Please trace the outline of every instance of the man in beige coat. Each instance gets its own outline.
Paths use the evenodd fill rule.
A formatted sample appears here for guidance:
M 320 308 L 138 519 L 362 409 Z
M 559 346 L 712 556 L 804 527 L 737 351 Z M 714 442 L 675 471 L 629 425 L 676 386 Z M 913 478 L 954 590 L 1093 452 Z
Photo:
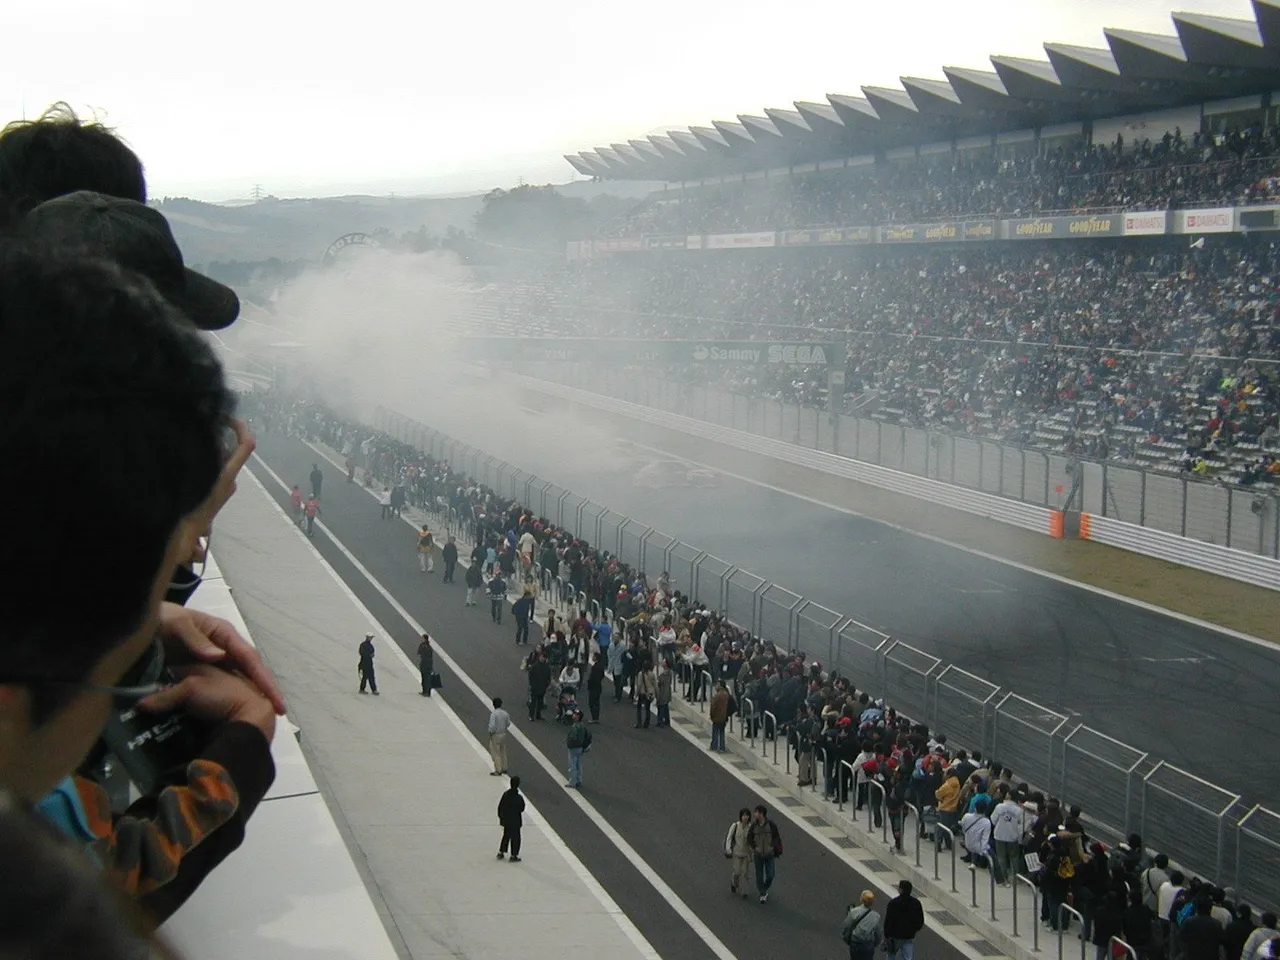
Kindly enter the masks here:
M 754 858 L 754 852 L 748 838 L 751 824 L 751 811 L 744 807 L 739 812 L 738 818 L 730 827 L 724 843 L 724 856 L 732 861 L 731 893 L 740 893 L 743 899 L 749 897 L 746 888 Z
M 712 725 L 710 751 L 725 752 L 725 729 L 729 719 L 731 704 L 731 697 L 727 687 L 723 681 L 719 681 L 708 708 L 709 715 Z

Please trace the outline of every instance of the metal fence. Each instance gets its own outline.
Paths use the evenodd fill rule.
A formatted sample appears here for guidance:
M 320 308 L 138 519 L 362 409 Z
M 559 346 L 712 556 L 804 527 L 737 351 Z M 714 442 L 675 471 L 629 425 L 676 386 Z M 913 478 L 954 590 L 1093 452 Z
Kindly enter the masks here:
M 665 570 L 673 588 L 724 612 L 736 626 L 836 670 L 873 696 L 886 698 L 903 713 L 948 734 L 950 744 L 978 750 L 1014 769 L 1014 778 L 1061 797 L 1064 805 L 1079 804 L 1098 834 L 1114 841 L 1138 831 L 1149 846 L 1166 852 L 1185 867 L 1225 884 L 1232 882 L 1241 896 L 1260 906 L 1278 907 L 1275 878 L 1280 875 L 1280 814 L 1258 806 L 1246 810 L 1239 796 L 1086 726 L 1072 723 L 1065 713 L 1026 698 L 710 554 L 399 415 L 380 410 L 378 427 L 512 498 L 541 506 L 542 516 L 655 577 Z M 984 456 L 978 477 L 999 478 L 999 470 Z
M 1186 475 L 1108 462 L 1096 462 L 1012 444 L 911 427 L 872 418 L 840 414 L 834 418 L 826 411 L 695 384 L 674 383 L 656 376 L 574 364 L 574 385 L 622 400 L 852 458 L 896 470 L 1040 506 L 1063 508 L 1072 489 L 1076 464 L 1080 469 L 1075 507 L 1084 512 L 1274 558 L 1280 558 L 1280 497 L 1266 488 L 1232 486 Z M 555 376 L 564 380 L 563 368 Z

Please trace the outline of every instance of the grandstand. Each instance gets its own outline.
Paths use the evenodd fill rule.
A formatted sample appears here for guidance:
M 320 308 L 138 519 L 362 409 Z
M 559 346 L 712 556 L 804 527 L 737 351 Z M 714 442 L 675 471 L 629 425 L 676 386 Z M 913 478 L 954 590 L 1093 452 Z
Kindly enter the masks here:
M 568 245 L 569 263 L 505 283 L 477 305 L 472 319 L 493 331 L 540 335 L 848 339 L 845 393 L 833 406 L 890 423 L 1012 443 L 1055 453 L 1266 489 L 1280 479 L 1279 284 L 1272 233 L 1280 224 L 1280 30 L 1280 6 L 1256 0 L 1254 21 L 1175 13 L 1173 36 L 1106 30 L 1108 48 L 1090 49 L 1047 43 L 1045 62 L 992 56 L 993 72 L 944 67 L 945 81 L 903 77 L 901 90 L 865 86 L 862 98 L 832 94 L 826 104 L 805 103 L 568 156 L 577 171 L 597 178 L 664 181 L 667 185 L 599 235 Z M 692 375 L 749 395 L 814 407 L 828 406 L 824 371 L 743 369 Z M 672 380 L 688 381 L 691 370 L 669 370 Z

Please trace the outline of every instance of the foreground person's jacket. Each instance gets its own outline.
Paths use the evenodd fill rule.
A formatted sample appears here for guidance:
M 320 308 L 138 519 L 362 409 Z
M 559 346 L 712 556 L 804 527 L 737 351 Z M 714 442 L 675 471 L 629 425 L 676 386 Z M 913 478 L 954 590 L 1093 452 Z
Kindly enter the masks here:
M 109 795 L 99 782 L 84 776 L 67 777 L 36 808 L 65 834 L 83 843 L 113 881 L 139 904 L 158 926 L 174 913 L 199 886 L 206 876 L 242 843 L 247 822 L 274 780 L 275 770 L 269 744 L 261 731 L 249 723 L 233 722 L 219 728 L 196 758 L 169 773 L 166 786 L 155 794 L 140 798 L 121 814 L 112 817 Z

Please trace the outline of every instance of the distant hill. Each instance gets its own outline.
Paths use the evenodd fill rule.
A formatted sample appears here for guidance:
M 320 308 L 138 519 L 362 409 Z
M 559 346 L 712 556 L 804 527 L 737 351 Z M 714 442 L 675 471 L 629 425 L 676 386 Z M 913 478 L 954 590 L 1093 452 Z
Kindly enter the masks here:
M 206 264 L 210 262 L 258 262 L 274 258 L 283 261 L 318 261 L 330 243 L 343 234 L 384 229 L 396 234 L 424 229 L 440 237 L 450 227 L 470 232 L 475 215 L 482 207 L 483 194 L 446 197 L 392 197 L 358 196 L 289 199 L 267 198 L 259 201 L 215 204 L 183 198 L 166 197 L 154 205 L 168 218 L 189 264 Z M 609 194 L 638 201 L 658 186 L 653 184 L 580 181 L 556 186 L 566 196 L 588 199 Z

